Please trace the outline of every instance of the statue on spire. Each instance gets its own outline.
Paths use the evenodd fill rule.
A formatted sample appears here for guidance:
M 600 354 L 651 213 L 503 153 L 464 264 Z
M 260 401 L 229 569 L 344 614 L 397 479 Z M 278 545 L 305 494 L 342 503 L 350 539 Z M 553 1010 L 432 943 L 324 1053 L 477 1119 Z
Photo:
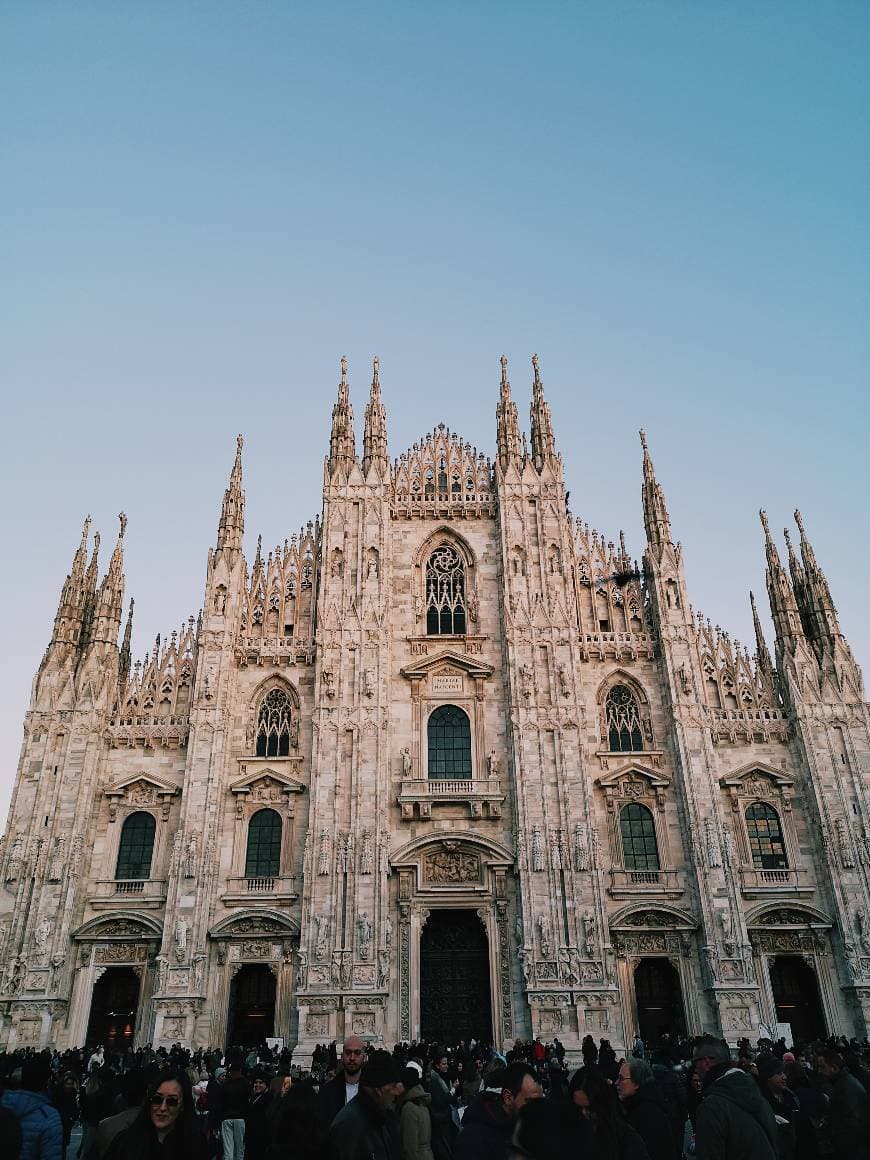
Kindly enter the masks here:
M 366 407 L 363 446 L 363 459 L 362 463 L 363 473 L 367 474 L 373 463 L 378 469 L 383 479 L 387 477 L 389 465 L 387 451 L 386 412 L 381 400 L 379 377 L 379 358 L 373 357 L 373 374 L 369 401 Z
M 639 433 L 643 452 L 643 477 L 642 494 L 645 529 L 649 546 L 659 547 L 671 542 L 670 522 L 663 490 L 657 479 L 649 450 L 645 431 L 641 429 Z
M 520 441 L 517 412 L 516 407 L 512 399 L 510 385 L 507 376 L 507 357 L 501 355 L 501 368 L 500 396 L 496 411 L 497 425 L 497 448 L 499 461 L 503 470 L 512 462 L 518 465 L 520 456 Z
M 353 413 L 349 398 L 349 389 L 347 377 L 347 357 L 341 356 L 341 375 L 337 399 L 332 411 L 332 424 L 328 465 L 330 476 L 340 465 L 346 473 L 356 458 L 355 438 L 353 428 Z
M 236 441 L 236 454 L 228 485 L 224 495 L 217 539 L 217 551 L 226 551 L 232 553 L 240 552 L 242 548 L 242 541 L 244 530 L 244 513 L 245 499 L 242 487 L 242 452 L 244 441 L 242 434 L 238 434 Z
M 532 459 L 539 472 L 545 463 L 555 458 L 555 441 L 550 410 L 545 398 L 539 370 L 538 357 L 536 353 L 532 358 L 533 372 L 533 396 L 530 410 Z

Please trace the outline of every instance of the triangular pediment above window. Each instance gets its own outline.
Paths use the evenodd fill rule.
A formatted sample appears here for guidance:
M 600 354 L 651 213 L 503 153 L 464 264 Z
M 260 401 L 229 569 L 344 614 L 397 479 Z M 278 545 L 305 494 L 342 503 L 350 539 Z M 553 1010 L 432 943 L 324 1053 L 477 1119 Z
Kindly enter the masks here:
M 260 790 L 267 793 L 273 789 L 279 793 L 293 794 L 306 792 L 306 787 L 302 782 L 271 766 L 264 762 L 253 770 L 249 767 L 254 764 L 249 758 L 243 765 L 243 775 L 231 782 L 229 788 L 232 793 L 256 796 Z
M 663 776 L 649 768 L 637 763 L 627 763 L 618 769 L 600 777 L 595 782 L 604 789 L 617 787 L 627 780 L 638 779 L 643 781 L 652 789 L 663 789 L 671 785 L 671 779 Z
M 104 794 L 109 797 L 135 796 L 138 792 L 140 796 L 170 796 L 182 792 L 179 787 L 150 773 L 142 772 L 130 775 L 122 779 L 109 784 L 104 790 Z
M 448 674 L 468 676 L 474 678 L 489 678 L 493 672 L 493 667 L 473 657 L 448 649 L 430 657 L 425 658 L 400 670 L 404 677 L 417 680 L 433 675 Z
M 763 762 L 755 762 L 740 768 L 720 779 L 719 784 L 724 788 L 732 787 L 747 789 L 750 783 L 767 780 L 777 788 L 786 788 L 794 786 L 794 778 Z

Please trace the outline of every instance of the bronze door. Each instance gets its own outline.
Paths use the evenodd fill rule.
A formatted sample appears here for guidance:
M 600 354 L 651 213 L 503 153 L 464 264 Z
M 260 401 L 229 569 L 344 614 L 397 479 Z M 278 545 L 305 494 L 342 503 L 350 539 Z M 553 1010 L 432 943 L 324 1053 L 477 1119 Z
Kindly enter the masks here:
M 474 1038 L 488 1043 L 492 1041 L 491 1001 L 488 942 L 482 923 L 474 910 L 432 910 L 422 933 L 420 947 L 420 993 L 421 1037 L 425 1040 L 451 1045 Z

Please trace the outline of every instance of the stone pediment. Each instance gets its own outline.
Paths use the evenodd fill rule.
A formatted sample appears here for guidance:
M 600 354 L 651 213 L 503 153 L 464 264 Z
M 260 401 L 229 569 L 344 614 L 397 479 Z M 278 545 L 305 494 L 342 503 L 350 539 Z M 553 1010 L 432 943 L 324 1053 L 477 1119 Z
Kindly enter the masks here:
M 665 789 L 670 785 L 670 779 L 651 769 L 635 762 L 631 762 L 624 765 L 614 771 L 601 776 L 597 779 L 597 783 L 601 788 L 618 790 L 627 779 L 641 779 L 648 787 L 650 791 Z
M 763 762 L 755 762 L 737 769 L 732 773 L 720 778 L 720 785 L 724 788 L 735 788 L 747 793 L 754 792 L 749 788 L 751 783 L 769 780 L 777 790 L 794 786 L 794 779 Z
M 150 773 L 139 772 L 112 783 L 104 789 L 104 794 L 111 799 L 121 799 L 126 797 L 132 804 L 142 805 L 155 804 L 159 799 L 165 803 L 167 799 L 181 792 L 181 788 Z
M 437 654 L 425 658 L 400 670 L 401 674 L 408 679 L 418 681 L 436 675 L 446 675 L 467 676 L 474 679 L 488 679 L 493 674 L 493 666 L 466 654 L 451 649 L 447 649 Z
M 218 922 L 209 932 L 209 937 L 213 939 L 294 937 L 299 935 L 299 925 L 280 911 L 271 909 L 253 910 L 232 915 Z
M 229 789 L 233 794 L 248 796 L 253 800 L 270 800 L 279 801 L 281 796 L 306 792 L 306 786 L 300 781 L 269 764 L 269 758 L 254 762 L 249 759 L 241 765 L 242 775 L 230 783 Z
M 90 920 L 71 933 L 72 938 L 79 941 L 87 940 L 122 939 L 126 941 L 140 939 L 161 939 L 163 932 L 161 922 L 152 916 L 133 912 L 126 912 L 122 915 L 101 916 Z

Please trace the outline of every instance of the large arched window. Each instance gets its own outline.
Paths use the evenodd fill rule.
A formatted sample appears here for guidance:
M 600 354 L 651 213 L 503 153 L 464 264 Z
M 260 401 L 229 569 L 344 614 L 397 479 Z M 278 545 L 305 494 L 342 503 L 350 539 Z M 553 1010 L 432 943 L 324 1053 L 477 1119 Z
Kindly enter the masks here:
M 788 863 L 780 819 L 775 809 L 766 803 L 754 803 L 747 810 L 745 815 L 751 855 L 754 867 L 761 870 L 779 870 L 788 868 Z
M 635 696 L 626 685 L 617 684 L 609 691 L 605 703 L 605 714 L 608 737 L 608 747 L 611 752 L 637 752 L 643 750 L 643 740 L 638 702 Z
M 428 635 L 460 635 L 466 633 L 465 574 L 462 559 L 456 550 L 448 544 L 441 544 L 430 556 L 426 569 L 426 611 Z
M 273 809 L 262 809 L 253 814 L 249 822 L 245 871 L 245 878 L 277 877 L 280 872 L 280 855 L 282 828 L 281 816 Z
M 121 832 L 115 876 L 117 880 L 148 879 L 150 875 L 156 825 L 154 816 L 148 812 L 143 811 L 130 814 L 125 821 Z
M 470 721 L 465 712 L 455 706 L 447 705 L 434 710 L 428 721 L 428 778 L 436 779 L 472 778 Z
M 291 701 L 285 690 L 274 688 L 265 696 L 260 706 L 257 725 L 256 753 L 257 757 L 284 757 L 289 754 L 291 730 Z
M 653 815 L 647 807 L 633 802 L 620 810 L 620 826 L 623 850 L 624 865 L 627 870 L 640 871 L 658 871 L 660 867 Z

